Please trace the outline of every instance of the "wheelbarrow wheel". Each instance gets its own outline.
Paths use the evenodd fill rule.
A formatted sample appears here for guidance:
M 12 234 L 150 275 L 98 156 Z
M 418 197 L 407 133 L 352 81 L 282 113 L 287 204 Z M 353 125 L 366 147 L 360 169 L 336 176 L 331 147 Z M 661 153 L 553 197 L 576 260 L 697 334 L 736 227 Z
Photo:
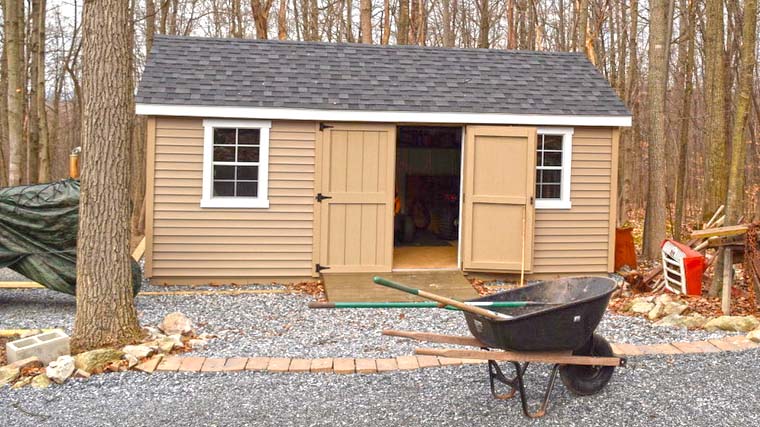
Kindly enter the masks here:
M 576 395 L 592 395 L 597 393 L 602 390 L 612 377 L 615 368 L 611 366 L 566 365 L 561 367 L 559 372 L 562 381 L 566 388 Z M 573 355 L 584 356 L 609 357 L 614 356 L 612 348 L 608 342 L 601 335 L 594 334 L 587 344 L 573 352 Z

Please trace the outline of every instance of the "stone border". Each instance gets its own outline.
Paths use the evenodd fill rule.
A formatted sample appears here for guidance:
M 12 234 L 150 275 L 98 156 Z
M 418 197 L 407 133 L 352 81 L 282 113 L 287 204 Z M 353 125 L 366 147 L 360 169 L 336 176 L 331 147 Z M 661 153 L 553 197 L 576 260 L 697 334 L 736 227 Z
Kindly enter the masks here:
M 275 357 L 236 357 L 228 358 L 161 356 L 155 356 L 139 365 L 137 369 L 150 374 L 156 371 L 173 372 L 228 372 L 253 371 L 279 373 L 302 373 L 371 374 L 470 364 L 485 364 L 486 360 L 474 359 L 461 359 L 419 355 L 417 356 L 400 356 L 393 358 L 318 358 L 314 359 Z M 648 345 L 612 344 L 613 351 L 619 356 L 633 357 L 647 355 L 672 355 L 729 352 L 743 351 L 756 348 L 760 345 L 741 335 L 705 341 L 681 342 Z

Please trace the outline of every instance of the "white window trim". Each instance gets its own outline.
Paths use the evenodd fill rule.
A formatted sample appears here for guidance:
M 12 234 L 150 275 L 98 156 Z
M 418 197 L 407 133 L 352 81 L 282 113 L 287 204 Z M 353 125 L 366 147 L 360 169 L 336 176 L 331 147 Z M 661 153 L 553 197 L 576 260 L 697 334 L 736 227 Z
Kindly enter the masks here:
M 535 208 L 540 209 L 571 209 L 572 205 L 571 198 L 571 183 L 572 161 L 572 143 L 574 128 L 546 127 L 540 127 L 536 130 L 538 135 L 559 135 L 563 137 L 562 152 L 562 164 L 561 185 L 560 189 L 561 199 L 542 199 L 536 198 Z
M 203 164 L 202 197 L 200 203 L 201 208 L 269 208 L 268 191 L 269 142 L 271 121 L 251 120 L 239 120 L 205 119 L 203 123 L 204 129 Z M 259 162 L 258 197 L 213 197 L 213 128 L 235 128 L 260 129 L 259 147 Z

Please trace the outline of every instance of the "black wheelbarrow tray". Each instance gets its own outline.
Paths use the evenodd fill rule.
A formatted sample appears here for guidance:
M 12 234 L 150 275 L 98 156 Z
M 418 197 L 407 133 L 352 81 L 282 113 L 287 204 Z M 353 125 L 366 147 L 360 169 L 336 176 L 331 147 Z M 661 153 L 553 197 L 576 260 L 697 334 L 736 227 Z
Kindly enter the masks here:
M 625 366 L 626 359 L 614 355 L 611 345 L 594 331 L 601 320 L 616 285 L 612 279 L 604 277 L 580 277 L 541 282 L 477 299 L 472 301 L 531 301 L 543 303 L 517 308 L 493 308 L 493 310 L 513 317 L 502 320 L 495 320 L 463 312 L 472 336 L 459 336 L 407 331 L 385 330 L 383 334 L 430 342 L 476 347 L 480 350 L 417 348 L 415 354 L 454 358 L 487 360 L 492 395 L 498 399 L 507 400 L 519 392 L 523 413 L 531 418 L 540 417 L 545 414 L 558 372 L 564 385 L 576 395 L 591 395 L 601 391 L 610 379 L 616 366 Z M 530 412 L 525 391 L 524 375 L 530 363 L 541 363 L 553 365 L 543 399 L 537 411 Z M 515 376 L 508 379 L 498 362 L 513 364 Z M 497 389 L 498 382 L 512 389 L 501 394 Z

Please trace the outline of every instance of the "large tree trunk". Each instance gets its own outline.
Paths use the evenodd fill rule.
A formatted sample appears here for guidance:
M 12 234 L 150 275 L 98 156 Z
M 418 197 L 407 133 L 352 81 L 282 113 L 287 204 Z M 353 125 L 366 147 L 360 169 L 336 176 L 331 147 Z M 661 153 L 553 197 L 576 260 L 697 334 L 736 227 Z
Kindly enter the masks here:
M 489 39 L 490 31 L 490 8 L 488 0 L 478 0 L 478 7 L 480 14 L 479 20 L 478 39 L 478 48 L 488 48 L 490 45 Z
M 8 128 L 8 147 L 9 151 L 8 184 L 12 186 L 22 184 L 22 169 L 24 145 L 23 131 L 25 82 L 25 64 L 22 46 L 22 41 L 23 1 L 11 0 L 5 0 L 4 17 L 4 32 L 5 52 L 7 68 L 7 100 Z
M 8 182 L 7 169 L 6 165 L 8 160 L 6 156 L 8 144 L 8 110 L 7 93 L 8 89 L 6 51 L 6 43 L 4 43 L 0 49 L 0 187 L 7 186 Z M 4 2 L 0 0 L 0 11 L 4 10 L 5 6 Z
M 388 45 L 389 43 L 391 31 L 390 20 L 390 0 L 384 0 L 383 7 L 383 19 L 381 41 L 381 45 Z
M 680 28 L 678 62 L 682 80 L 682 98 L 680 114 L 679 145 L 676 176 L 675 209 L 673 231 L 674 239 L 680 240 L 684 217 L 684 208 L 686 195 L 685 186 L 687 176 L 689 139 L 691 126 L 691 107 L 693 87 L 693 81 L 695 40 L 696 0 L 680 0 L 681 17 L 679 27 Z
M 575 35 L 573 46 L 575 51 L 583 50 L 585 53 L 586 37 L 588 26 L 589 4 L 589 0 L 578 0 L 577 21 L 577 31 Z M 594 59 L 588 58 L 592 61 Z
M 74 352 L 109 346 L 117 346 L 138 340 L 142 334 L 138 321 L 133 299 L 129 249 L 129 149 L 131 138 L 133 112 L 132 61 L 132 16 L 129 3 L 122 0 L 85 1 L 83 11 L 83 121 L 82 125 L 83 165 L 81 177 L 80 216 L 77 251 L 77 302 L 72 348 Z
M 399 0 L 399 6 L 397 22 L 397 44 L 404 45 L 408 44 L 409 36 L 409 0 Z
M 707 217 L 721 204 L 725 201 L 728 181 L 727 162 L 727 155 L 726 92 L 726 70 L 724 44 L 724 15 L 723 0 L 706 0 L 706 27 L 704 36 L 705 56 L 705 101 L 707 109 L 706 114 L 706 144 L 707 148 L 705 172 L 706 187 L 704 191 L 703 217 Z
M 650 0 L 650 7 L 649 57 L 648 86 L 650 135 L 649 148 L 649 176 L 644 238 L 643 256 L 647 259 L 657 259 L 660 253 L 659 249 L 661 241 L 665 238 L 666 216 L 666 193 L 665 189 L 666 167 L 666 133 L 665 124 L 668 57 L 667 36 L 670 23 L 667 19 L 667 0 Z
M 506 10 L 507 28 L 508 33 L 507 36 L 507 49 L 517 49 L 517 32 L 515 16 L 515 0 L 507 0 Z
M 757 30 L 757 0 L 745 0 L 743 14 L 742 39 L 738 87 L 738 96 L 735 111 L 735 119 L 732 134 L 731 151 L 731 162 L 728 191 L 726 203 L 726 223 L 730 225 L 736 223 L 742 215 L 744 203 L 745 184 L 746 154 L 745 132 L 750 109 L 753 90 Z
M 50 149 L 50 142 L 47 115 L 45 68 L 46 14 L 46 0 L 37 0 L 37 10 L 34 12 L 38 20 L 35 37 L 38 43 L 37 55 L 35 61 L 40 64 L 38 69 L 37 80 L 32 83 L 36 85 L 37 120 L 39 131 L 39 149 L 38 182 L 49 182 L 51 178 Z
M 372 0 L 361 0 L 360 5 L 360 19 L 361 41 L 362 43 L 371 44 L 372 42 L 372 24 L 371 20 L 372 8 Z
M 278 40 L 287 40 L 287 0 L 279 0 L 278 13 Z
M 273 1 L 274 0 L 251 0 L 251 8 L 256 30 L 256 37 L 259 39 L 268 39 L 268 20 Z
M 149 54 L 152 49 L 154 38 L 156 31 L 156 15 L 155 0 L 145 0 L 145 4 L 146 16 L 146 55 Z

